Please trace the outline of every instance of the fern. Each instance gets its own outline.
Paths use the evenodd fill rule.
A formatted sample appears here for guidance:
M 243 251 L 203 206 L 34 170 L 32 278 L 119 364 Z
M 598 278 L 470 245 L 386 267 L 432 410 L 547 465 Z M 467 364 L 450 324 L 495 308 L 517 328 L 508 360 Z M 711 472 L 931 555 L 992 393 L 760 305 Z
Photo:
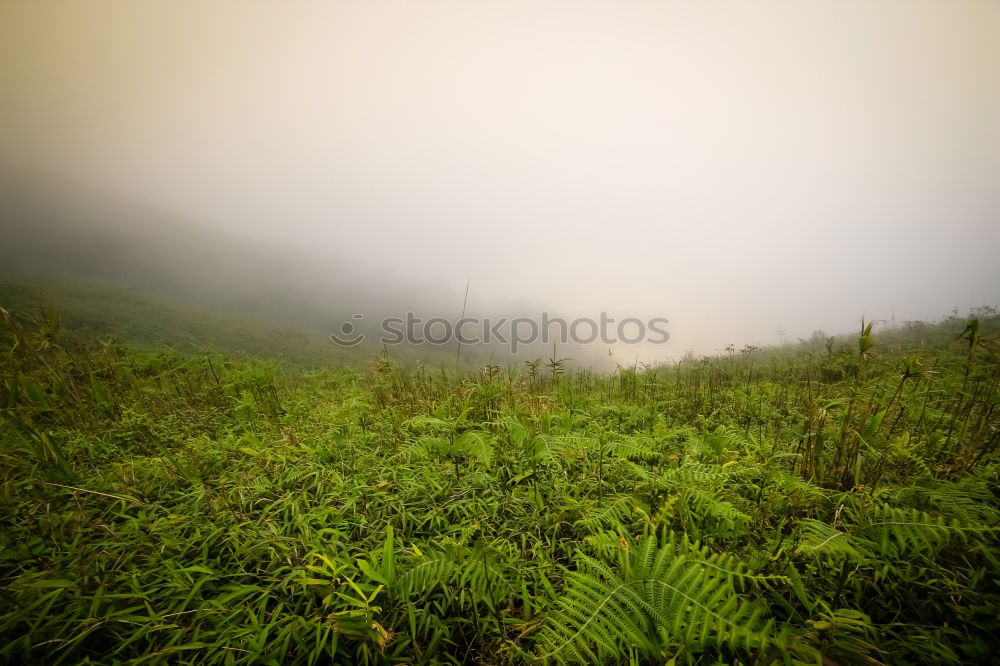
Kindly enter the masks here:
M 874 544 L 841 531 L 824 522 L 812 519 L 803 519 L 798 522 L 796 537 L 798 542 L 794 553 L 816 559 L 828 557 L 840 560 L 844 558 L 853 562 L 861 562 L 871 558 Z
M 922 553 L 928 555 L 933 554 L 953 540 L 982 542 L 992 537 L 1000 528 L 933 515 L 916 509 L 902 509 L 883 504 L 875 507 L 866 518 L 862 530 L 877 545 L 881 554 L 888 557 L 897 557 L 904 553 Z
M 738 595 L 728 572 L 721 568 L 711 566 L 672 542 L 660 548 L 655 538 L 649 537 L 627 552 L 620 570 L 614 570 L 602 562 L 587 556 L 579 556 L 580 569 L 566 573 L 567 587 L 554 618 L 543 630 L 539 660 L 552 660 L 562 663 L 608 663 L 624 659 L 631 649 L 637 650 L 644 661 L 662 661 L 681 648 L 696 651 L 711 647 L 747 652 L 788 643 L 787 635 L 774 631 L 774 621 L 764 619 L 762 607 L 747 602 Z
M 454 556 L 444 551 L 422 554 L 415 564 L 398 577 L 395 591 L 401 598 L 407 599 L 415 595 L 425 595 L 436 587 L 445 585 L 453 579 L 455 567 Z
M 592 533 L 604 527 L 620 530 L 624 529 L 625 525 L 631 518 L 636 504 L 635 498 L 630 495 L 623 494 L 604 499 L 603 506 L 596 507 L 592 506 L 585 506 L 581 512 L 583 516 L 574 523 L 574 527 L 581 528 L 586 531 Z
M 713 569 L 717 574 L 725 577 L 727 583 L 741 590 L 746 589 L 751 586 L 766 588 L 778 583 L 788 583 L 789 579 L 782 575 L 759 574 L 750 572 L 749 567 L 730 552 L 713 552 L 708 545 L 696 540 L 692 541 L 687 533 L 678 534 L 668 531 L 665 538 L 665 546 L 673 549 L 679 555 L 691 560 L 697 561 L 706 567 Z
M 727 582 L 742 591 L 751 587 L 762 588 L 770 588 L 778 583 L 791 583 L 789 577 L 782 575 L 752 573 L 747 565 L 730 552 L 714 552 L 711 546 L 700 541 L 691 539 L 688 533 L 665 530 L 662 536 L 662 548 L 672 550 L 679 556 L 713 570 L 719 575 L 725 577 Z M 620 534 L 607 531 L 602 531 L 585 538 L 586 542 L 600 558 L 610 558 L 627 551 L 629 541 Z
M 713 522 L 730 529 L 749 524 L 751 518 L 741 511 L 732 503 L 721 498 L 722 490 L 712 488 L 693 486 L 684 489 L 683 497 L 690 512 L 699 522 Z
M 724 482 L 730 475 L 718 465 L 694 463 L 663 471 L 659 481 L 664 487 L 669 488 L 675 488 L 681 485 L 715 484 Z
M 531 461 L 538 463 L 552 463 L 581 461 L 585 459 L 588 449 L 593 446 L 593 442 L 587 438 L 577 435 L 537 435 L 526 443 L 528 456 Z
M 773 470 L 768 474 L 767 485 L 768 490 L 781 496 L 787 508 L 806 508 L 815 506 L 826 500 L 826 494 L 823 489 L 795 474 L 791 474 L 782 470 Z
M 742 438 L 738 431 L 724 426 L 720 426 L 712 431 L 706 430 L 694 436 L 689 438 L 689 452 L 702 458 L 707 457 L 718 460 L 722 458 L 727 452 L 741 448 Z
M 460 605 L 484 603 L 492 608 L 496 602 L 506 600 L 513 592 L 506 570 L 504 554 L 481 544 L 475 548 L 457 547 L 420 554 L 413 565 L 399 576 L 394 590 L 402 599 L 409 599 L 415 596 L 425 598 L 437 589 L 443 590 L 450 600 L 458 600 Z
M 992 493 L 983 481 L 974 477 L 969 477 L 956 482 L 933 479 L 926 479 L 922 484 L 903 487 L 896 491 L 895 497 L 896 503 L 923 509 L 931 509 L 952 518 L 964 521 L 980 521 L 996 523 L 1000 518 L 1000 512 L 993 506 L 994 500 Z
M 637 462 L 658 462 L 662 457 L 662 453 L 642 443 L 634 438 L 615 440 L 608 445 L 608 449 L 612 456 L 628 459 Z
M 452 439 L 445 437 L 423 435 L 403 450 L 412 459 L 418 459 L 426 457 L 430 454 L 449 458 L 453 460 L 473 460 L 483 465 L 487 465 L 493 460 L 494 450 L 491 442 L 483 433 L 468 431 Z

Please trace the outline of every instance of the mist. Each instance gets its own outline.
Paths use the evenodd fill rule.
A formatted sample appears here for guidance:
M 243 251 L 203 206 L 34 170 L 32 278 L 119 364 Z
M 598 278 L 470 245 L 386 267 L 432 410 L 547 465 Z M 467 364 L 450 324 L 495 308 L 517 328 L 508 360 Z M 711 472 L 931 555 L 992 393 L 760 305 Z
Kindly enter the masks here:
M 1000 186 L 1000 5 L 991 1 L 880 2 L 618 3 L 186 2 L 7 2 L 0 6 L 0 152 L 3 162 L 3 268 L 9 273 L 64 271 L 74 279 L 109 279 L 192 303 L 331 330 L 356 312 L 369 322 L 415 310 L 429 316 L 529 316 L 666 318 L 667 343 L 613 346 L 622 359 L 653 362 L 718 352 L 726 345 L 762 344 L 854 329 L 860 319 L 917 320 L 1000 301 Z M 574 356 L 607 354 L 597 343 Z

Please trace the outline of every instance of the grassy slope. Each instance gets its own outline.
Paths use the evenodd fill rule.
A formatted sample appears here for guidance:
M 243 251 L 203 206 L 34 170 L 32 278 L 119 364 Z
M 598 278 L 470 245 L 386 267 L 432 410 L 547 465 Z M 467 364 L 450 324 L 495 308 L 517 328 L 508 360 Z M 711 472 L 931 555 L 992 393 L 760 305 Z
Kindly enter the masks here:
M 327 338 L 330 331 L 302 326 L 275 326 L 272 319 L 229 316 L 137 291 L 112 282 L 27 277 L 19 276 L 0 277 L 0 308 L 36 316 L 54 311 L 64 320 L 67 332 L 73 339 L 88 344 L 109 338 L 139 348 L 171 347 L 184 353 L 194 353 L 201 349 L 281 361 L 300 367 L 319 367 L 366 364 L 386 351 L 376 343 L 366 342 L 354 348 L 342 350 Z M 442 346 L 426 344 L 417 346 L 394 346 L 388 352 L 391 358 L 407 364 L 423 363 L 433 367 L 455 368 L 455 349 L 451 344 Z M 482 346 L 463 347 L 460 367 L 473 368 L 495 361 L 504 362 L 509 356 L 503 349 Z
M 265 362 L 107 347 L 70 351 L 50 329 L 4 328 L 0 374 L 0 658 L 13 663 L 327 663 L 542 662 L 737 663 L 820 663 L 988 663 L 1000 646 L 998 526 L 998 362 L 986 340 L 969 360 L 959 321 L 876 340 L 865 356 L 836 344 L 696 361 L 676 368 L 602 376 L 580 371 L 559 376 L 499 372 L 452 378 L 377 362 L 369 370 L 280 370 Z
M 132 346 L 149 348 L 166 345 L 188 353 L 202 347 L 234 354 L 241 353 L 260 358 L 284 359 L 296 364 L 317 365 L 345 360 L 346 355 L 329 342 L 321 332 L 275 327 L 251 320 L 225 317 L 203 310 L 140 295 L 122 286 L 94 284 L 83 285 L 66 281 L 23 280 L 0 282 L 0 306 L 10 310 L 36 314 L 54 311 L 59 314 L 74 337 L 92 342 L 110 336 Z

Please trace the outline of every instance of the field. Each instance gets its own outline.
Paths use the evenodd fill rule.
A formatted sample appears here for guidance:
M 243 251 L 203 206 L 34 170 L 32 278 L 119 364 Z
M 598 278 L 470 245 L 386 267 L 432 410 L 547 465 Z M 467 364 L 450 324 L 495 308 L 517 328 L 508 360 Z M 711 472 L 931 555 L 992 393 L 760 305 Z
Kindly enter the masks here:
M 470 372 L 398 364 L 380 357 L 361 369 L 302 369 L 256 358 L 91 343 L 61 329 L 59 320 L 0 313 L 0 659 L 7 663 L 198 664 L 450 663 L 833 664 L 995 663 L 1000 646 L 1000 550 L 998 546 L 1000 409 L 997 313 L 990 309 L 932 324 L 913 323 L 879 334 L 866 324 L 852 337 L 820 338 L 774 350 L 749 348 L 660 368 L 621 368 L 612 375 L 569 369 L 558 357 Z

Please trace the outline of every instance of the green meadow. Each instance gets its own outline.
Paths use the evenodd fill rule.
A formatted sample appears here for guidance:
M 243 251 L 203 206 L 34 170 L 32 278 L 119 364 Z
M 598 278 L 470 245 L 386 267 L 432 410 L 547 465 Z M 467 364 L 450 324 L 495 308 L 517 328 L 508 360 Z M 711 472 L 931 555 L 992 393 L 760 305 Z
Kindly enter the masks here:
M 856 333 L 767 349 L 750 348 L 658 367 L 620 367 L 612 374 L 572 368 L 558 356 L 472 368 L 401 363 L 383 354 L 354 367 L 327 362 L 291 363 L 253 354 L 140 344 L 134 331 L 125 343 L 95 336 L 95 327 L 63 325 L 58 315 L 0 311 L 0 661 L 13 664 L 550 664 L 991 664 L 1000 646 L 1000 561 L 998 555 L 1000 404 L 997 312 L 983 308 L 972 317 L 910 323 L 879 334 L 867 323 Z

